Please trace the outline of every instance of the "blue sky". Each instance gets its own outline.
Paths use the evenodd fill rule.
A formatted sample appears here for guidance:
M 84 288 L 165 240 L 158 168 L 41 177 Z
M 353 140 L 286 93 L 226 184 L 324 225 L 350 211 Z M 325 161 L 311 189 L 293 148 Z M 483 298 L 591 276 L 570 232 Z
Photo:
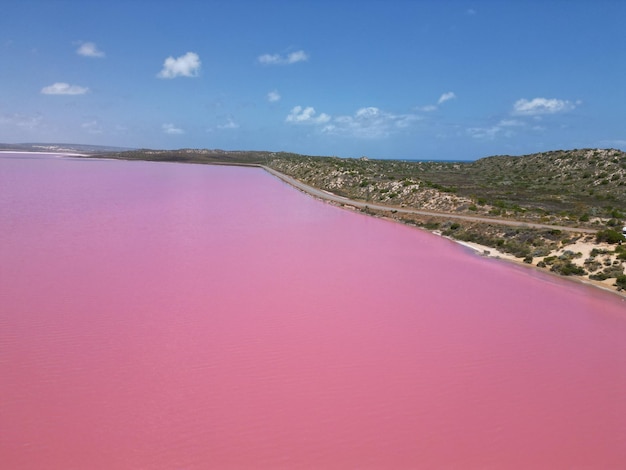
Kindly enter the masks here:
M 399 0 L 319 1 L 51 0 L 9 0 L 3 3 L 0 21 L 0 142 L 59 142 L 154 148 L 209 148 L 281 151 L 347 157 L 442 159 L 464 160 L 497 154 L 519 155 L 538 151 L 590 147 L 626 149 L 626 1 L 417 1 Z

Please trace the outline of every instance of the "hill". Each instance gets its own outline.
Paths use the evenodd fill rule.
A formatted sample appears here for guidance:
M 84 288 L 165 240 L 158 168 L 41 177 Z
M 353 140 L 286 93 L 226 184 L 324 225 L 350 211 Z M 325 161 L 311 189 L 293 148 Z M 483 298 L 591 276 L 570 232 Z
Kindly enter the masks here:
M 586 224 L 596 218 L 623 218 L 622 210 L 626 208 L 626 153 L 612 149 L 586 149 L 566 151 L 555 151 L 522 156 L 492 156 L 472 162 L 408 162 L 404 161 L 307 157 L 276 158 L 271 160 L 270 166 L 315 186 L 356 199 L 407 206 L 462 212 L 476 212 L 501 217 L 511 217 L 572 225 Z

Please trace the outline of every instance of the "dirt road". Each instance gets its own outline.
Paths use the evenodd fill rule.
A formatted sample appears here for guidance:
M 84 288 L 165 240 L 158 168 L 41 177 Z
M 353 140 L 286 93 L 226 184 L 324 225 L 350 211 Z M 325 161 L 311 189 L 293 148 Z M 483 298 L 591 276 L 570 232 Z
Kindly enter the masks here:
M 581 228 L 553 225 L 541 224 L 524 221 L 498 218 L 484 217 L 422 210 L 363 202 L 352 200 L 348 198 L 336 195 L 326 191 L 315 188 L 266 166 L 258 165 L 263 169 L 285 182 L 306 193 L 318 198 L 339 204 L 352 206 L 361 209 L 368 209 L 380 211 L 396 211 L 397 213 L 412 214 L 423 216 L 443 217 L 452 219 L 510 226 L 518 227 L 542 229 L 557 230 L 568 232 L 595 234 L 597 230 L 586 228 Z

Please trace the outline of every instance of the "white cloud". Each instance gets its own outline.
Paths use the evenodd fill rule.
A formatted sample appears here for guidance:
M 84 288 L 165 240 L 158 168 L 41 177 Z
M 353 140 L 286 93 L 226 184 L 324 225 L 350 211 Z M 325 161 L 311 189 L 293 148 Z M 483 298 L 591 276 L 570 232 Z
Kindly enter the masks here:
M 168 124 L 163 124 L 162 127 L 163 131 L 167 134 L 173 135 L 177 135 L 184 134 L 184 130 L 180 128 L 177 128 L 174 124 L 170 123 L 166 123 Z
M 352 116 L 338 116 L 321 130 L 326 134 L 343 135 L 362 138 L 382 138 L 400 130 L 410 127 L 414 122 L 420 119 L 417 115 L 411 114 L 395 114 L 383 111 L 376 107 L 366 107 L 358 109 Z
M 97 48 L 96 44 L 92 42 L 85 42 L 80 45 L 76 52 L 82 56 L 94 58 L 101 58 L 105 57 L 105 53 Z
M 521 99 L 515 102 L 513 108 L 513 114 L 522 115 L 533 115 L 552 114 L 569 111 L 575 108 L 580 102 L 573 103 L 566 100 L 539 98 L 535 98 L 531 100 Z
M 453 99 L 456 99 L 457 97 L 455 93 L 450 91 L 442 94 L 439 98 L 436 105 L 427 105 L 415 108 L 415 110 L 423 112 L 432 112 L 437 110 L 441 104 Z
M 287 55 L 287 63 L 290 64 L 308 60 L 308 54 L 307 54 L 302 50 L 291 53 Z
M 320 114 L 319 116 L 315 116 L 317 111 L 312 107 L 308 107 L 304 108 L 301 106 L 296 106 L 290 112 L 286 119 L 287 122 L 300 123 L 304 123 L 319 124 L 328 122 L 331 118 L 328 114 L 324 113 Z
M 222 125 L 217 125 L 218 129 L 224 130 L 231 129 L 236 129 L 240 127 L 238 123 L 234 122 L 235 121 L 231 118 L 228 118 L 228 119 L 227 123 Z
M 52 85 L 42 88 L 41 91 L 42 94 L 55 95 L 81 95 L 87 93 L 89 90 L 89 88 L 75 85 L 71 85 L 67 83 L 61 82 L 57 82 Z
M 279 54 L 263 54 L 257 58 L 258 62 L 265 65 L 288 65 L 300 62 L 307 61 L 309 57 L 307 53 L 302 50 L 290 53 L 286 56 L 282 56 Z
M 269 65 L 278 64 L 282 63 L 280 55 L 276 54 L 265 54 L 258 57 L 258 61 L 263 64 Z
M 445 102 L 456 98 L 456 96 L 454 92 L 446 92 L 441 95 L 438 101 L 438 103 L 439 105 Z
M 281 95 L 275 90 L 273 91 L 272 91 L 267 94 L 267 98 L 269 102 L 276 102 L 280 100 L 281 99 Z
M 198 54 L 192 52 L 188 52 L 180 57 L 175 58 L 171 56 L 165 59 L 162 70 L 157 75 L 158 78 L 170 79 L 181 76 L 186 77 L 194 77 L 198 76 L 201 64 Z

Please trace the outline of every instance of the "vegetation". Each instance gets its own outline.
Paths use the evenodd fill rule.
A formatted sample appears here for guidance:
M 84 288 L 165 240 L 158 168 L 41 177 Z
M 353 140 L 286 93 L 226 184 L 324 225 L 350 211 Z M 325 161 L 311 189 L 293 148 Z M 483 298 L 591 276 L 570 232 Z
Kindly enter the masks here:
M 598 232 L 596 236 L 596 239 L 599 243 L 604 242 L 611 244 L 616 244 L 621 242 L 626 241 L 626 239 L 623 234 L 615 230 L 611 229 L 606 229 Z
M 106 153 L 106 157 L 113 158 L 202 163 L 259 164 L 268 166 L 313 186 L 344 196 L 363 201 L 424 209 L 512 218 L 552 224 L 601 228 L 609 219 L 619 224 L 626 216 L 623 211 L 626 206 L 626 153 L 613 149 L 587 149 L 564 151 L 560 150 L 517 157 L 511 156 L 493 156 L 470 162 L 415 161 L 357 159 L 307 156 L 284 152 L 207 150 L 208 149 L 154 150 L 141 150 Z
M 626 153 L 612 149 L 588 149 L 547 152 L 517 157 L 509 156 L 493 156 L 470 162 L 441 162 L 359 159 L 307 156 L 283 152 L 237 151 L 186 149 L 172 151 L 143 149 L 94 155 L 111 158 L 217 164 L 266 166 L 319 189 L 363 203 L 361 210 L 369 214 L 388 217 L 413 225 L 439 231 L 445 236 L 494 248 L 561 275 L 587 276 L 594 280 L 616 279 L 615 286 L 624 290 L 624 271 L 623 262 L 626 258 L 626 248 L 620 245 L 626 240 L 620 230 L 626 216 Z M 564 248 L 584 236 L 597 243 L 616 245 L 615 251 L 597 247 L 586 260 Z M 553 228 L 532 227 L 539 224 Z M 405 213 L 404 209 L 413 209 L 412 213 Z
M 356 159 L 344 159 L 333 157 L 278 156 L 269 160 L 268 165 L 307 183 L 351 198 L 381 203 L 389 203 L 389 193 L 396 193 L 394 205 L 466 212 L 470 211 L 494 216 L 541 221 L 554 224 L 593 226 L 600 219 L 624 219 L 621 208 L 626 207 L 626 153 L 617 150 L 586 149 L 580 150 L 546 152 L 518 157 L 508 156 L 487 157 L 473 162 L 438 162 Z

